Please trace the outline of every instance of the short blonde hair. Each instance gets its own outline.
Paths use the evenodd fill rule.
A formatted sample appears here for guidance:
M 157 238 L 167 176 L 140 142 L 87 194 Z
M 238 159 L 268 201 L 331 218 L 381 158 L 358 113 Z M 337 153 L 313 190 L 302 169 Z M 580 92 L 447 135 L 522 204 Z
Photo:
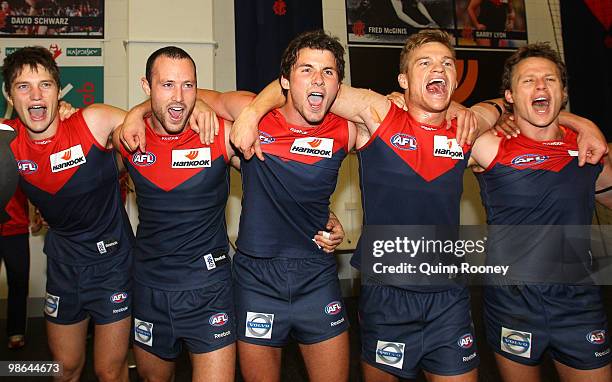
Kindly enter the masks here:
M 400 73 L 405 73 L 408 65 L 408 55 L 414 50 L 428 43 L 437 42 L 442 44 L 448 48 L 451 52 L 454 59 L 455 55 L 455 52 L 451 42 L 451 36 L 445 31 L 437 29 L 426 29 L 420 31 L 417 33 L 410 36 L 406 41 L 400 56 Z

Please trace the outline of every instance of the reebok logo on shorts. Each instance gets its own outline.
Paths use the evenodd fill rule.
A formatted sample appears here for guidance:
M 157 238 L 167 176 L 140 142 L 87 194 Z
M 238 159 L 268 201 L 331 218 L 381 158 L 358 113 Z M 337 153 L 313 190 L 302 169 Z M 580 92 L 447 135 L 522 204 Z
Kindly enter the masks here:
M 532 333 L 519 331 L 502 327 L 501 334 L 501 339 L 500 346 L 502 351 L 518 356 L 526 358 L 530 358 L 532 345 Z
M 274 319 L 274 314 L 264 313 L 251 312 L 247 312 L 245 334 L 246 337 L 252 338 L 267 339 L 271 339 Z
M 59 308 L 60 298 L 61 297 L 57 296 L 51 294 L 47 292 L 46 295 L 44 313 L 45 311 L 45 314 L 51 317 L 57 318 Z
M 376 350 L 376 363 L 382 364 L 401 369 L 403 368 L 404 353 L 405 345 L 404 343 L 397 343 L 382 341 L 378 340 Z
M 151 323 L 134 318 L 134 338 L 136 341 L 149 346 L 153 346 L 153 323 Z

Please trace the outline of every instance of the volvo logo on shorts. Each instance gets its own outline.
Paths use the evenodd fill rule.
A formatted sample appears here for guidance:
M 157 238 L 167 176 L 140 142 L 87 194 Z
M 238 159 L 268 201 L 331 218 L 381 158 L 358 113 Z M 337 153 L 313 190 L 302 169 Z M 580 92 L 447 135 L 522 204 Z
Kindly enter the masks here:
M 128 296 L 127 292 L 118 292 L 111 295 L 110 299 L 112 303 L 118 304 L 122 303 L 126 300 Z
M 604 330 L 597 330 L 589 332 L 586 336 L 586 339 L 591 343 L 596 345 L 600 345 L 605 343 L 606 341 L 606 331 Z
M 153 346 L 153 323 L 151 323 L 134 318 L 134 339 L 139 342 L 146 345 Z
M 391 137 L 390 142 L 393 146 L 400 150 L 411 151 L 416 150 L 418 146 L 417 141 L 415 137 L 407 134 L 401 133 L 397 133 Z
M 500 345 L 502 351 L 526 358 L 530 358 L 531 352 L 531 348 L 532 334 L 528 332 L 524 332 L 510 329 L 502 327 L 501 334 L 501 341 Z
M 57 318 L 59 308 L 60 298 L 60 297 L 51 294 L 47 292 L 46 294 L 45 305 L 45 312 L 48 316 Z
M 397 368 L 402 370 L 404 357 L 405 343 L 397 343 L 382 341 L 378 340 L 376 350 L 376 362 Z
M 333 301 L 326 305 L 324 309 L 325 313 L 328 315 L 336 315 L 340 313 L 342 309 L 341 304 L 339 301 Z
M 539 164 L 549 159 L 549 157 L 545 155 L 535 154 L 525 154 L 516 157 L 512 159 L 511 164 L 518 166 L 531 166 Z
M 471 333 L 466 333 L 458 339 L 457 343 L 459 347 L 466 349 L 470 348 L 472 347 L 474 342 L 473 337 Z
M 143 152 L 138 152 L 132 155 L 132 162 L 136 165 L 142 167 L 146 167 L 150 166 L 156 162 L 156 157 L 154 153 L 146 151 L 148 152 L 141 153 Z
M 19 172 L 23 175 L 26 175 L 31 174 L 37 171 L 38 170 L 38 166 L 34 161 L 28 160 L 19 160 L 17 163 Z
M 246 323 L 246 329 L 245 336 L 250 338 L 271 339 L 274 318 L 274 314 L 251 312 L 247 312 Z
M 209 319 L 209 321 L 210 325 L 218 327 L 221 326 L 225 325 L 229 320 L 229 318 L 227 314 L 222 312 L 223 313 L 219 313 L 212 315 Z
M 270 144 L 274 142 L 275 140 L 276 139 L 269 134 L 265 132 L 261 131 L 259 133 L 260 144 Z

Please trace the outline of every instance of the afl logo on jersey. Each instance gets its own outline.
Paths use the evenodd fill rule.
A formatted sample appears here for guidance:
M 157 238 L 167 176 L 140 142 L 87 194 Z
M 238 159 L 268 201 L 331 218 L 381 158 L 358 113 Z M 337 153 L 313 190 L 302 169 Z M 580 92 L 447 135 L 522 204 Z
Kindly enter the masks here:
M 260 144 L 269 144 L 274 142 L 275 140 L 276 139 L 269 134 L 265 132 L 261 131 L 259 133 Z
M 136 166 L 146 167 L 150 166 L 156 162 L 156 157 L 152 152 L 148 152 L 142 153 L 143 152 L 138 152 L 132 155 L 132 161 Z
M 539 164 L 544 162 L 550 158 L 546 155 L 534 154 L 525 154 L 520 156 L 519 156 L 512 159 L 511 163 L 516 166 L 531 166 Z
M 17 163 L 19 172 L 24 175 L 32 174 L 38 170 L 38 165 L 34 162 L 30 160 L 19 160 Z
M 400 150 L 411 151 L 416 150 L 418 146 L 417 141 L 415 137 L 410 135 L 401 133 L 397 133 L 391 137 L 390 142 L 393 146 Z

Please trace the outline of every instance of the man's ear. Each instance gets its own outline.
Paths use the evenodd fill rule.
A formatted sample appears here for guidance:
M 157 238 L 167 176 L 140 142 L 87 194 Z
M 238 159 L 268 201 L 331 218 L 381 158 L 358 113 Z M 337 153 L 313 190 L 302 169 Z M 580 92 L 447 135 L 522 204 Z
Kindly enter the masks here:
M 141 86 L 143 90 L 147 96 L 150 96 L 151 91 L 149 82 L 148 81 L 146 78 L 147 77 L 142 77 L 141 80 Z
M 513 104 L 514 103 L 511 90 L 506 89 L 504 93 L 505 99 L 509 104 Z
M 281 76 L 280 83 L 283 90 L 289 90 L 290 86 L 289 80 L 287 79 L 283 76 Z
M 408 81 L 407 77 L 405 73 L 401 73 L 403 74 L 399 74 L 397 78 L 398 80 L 398 82 L 401 88 L 405 90 L 408 89 Z

